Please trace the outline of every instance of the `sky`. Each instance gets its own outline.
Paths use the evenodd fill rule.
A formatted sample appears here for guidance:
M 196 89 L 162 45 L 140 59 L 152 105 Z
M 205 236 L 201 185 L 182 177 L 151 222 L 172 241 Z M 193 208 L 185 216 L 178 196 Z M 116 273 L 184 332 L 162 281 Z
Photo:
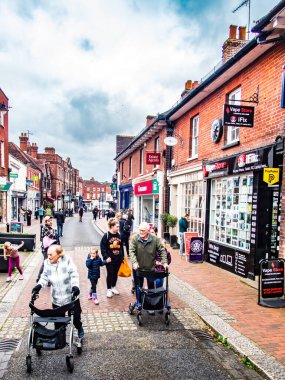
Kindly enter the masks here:
M 231 12 L 244 0 L 8 0 L 0 0 L 1 27 L 0 42 L 0 87 L 9 99 L 9 140 L 18 144 L 21 132 L 31 132 L 30 141 L 38 144 L 40 153 L 47 147 L 53 147 L 62 158 L 70 157 L 73 165 L 84 179 L 94 178 L 100 181 L 110 181 L 115 171 L 115 149 L 116 135 L 136 135 L 146 126 L 146 115 L 156 115 L 169 109 L 178 101 L 187 80 L 200 80 L 221 60 L 222 44 L 228 37 L 229 25 L 246 26 L 248 22 L 248 7 L 244 6 L 236 12 Z M 278 4 L 280 0 L 251 0 L 251 26 Z

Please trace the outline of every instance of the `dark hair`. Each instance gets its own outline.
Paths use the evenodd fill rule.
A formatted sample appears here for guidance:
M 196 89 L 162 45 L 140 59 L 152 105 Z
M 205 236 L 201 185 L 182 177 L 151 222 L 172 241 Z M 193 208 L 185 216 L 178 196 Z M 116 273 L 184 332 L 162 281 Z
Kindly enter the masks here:
M 156 234 L 157 232 L 158 234 L 158 228 L 155 226 L 153 226 L 152 228 Z
M 109 228 L 110 229 L 117 224 L 119 224 L 119 221 L 115 218 L 110 218 L 108 222 L 108 226 Z

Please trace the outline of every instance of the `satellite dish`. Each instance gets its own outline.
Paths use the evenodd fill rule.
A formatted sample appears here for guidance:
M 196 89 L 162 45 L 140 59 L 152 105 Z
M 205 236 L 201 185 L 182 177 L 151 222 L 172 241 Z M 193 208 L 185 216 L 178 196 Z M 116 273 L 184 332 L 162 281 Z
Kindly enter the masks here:
M 174 146 L 176 145 L 178 141 L 175 137 L 171 136 L 169 136 L 164 139 L 164 143 L 168 146 Z

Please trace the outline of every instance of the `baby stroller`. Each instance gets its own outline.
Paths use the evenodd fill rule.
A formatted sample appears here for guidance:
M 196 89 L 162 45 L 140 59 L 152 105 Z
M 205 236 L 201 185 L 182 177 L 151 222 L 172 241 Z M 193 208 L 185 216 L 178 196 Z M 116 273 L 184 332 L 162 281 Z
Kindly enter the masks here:
M 34 304 L 35 300 L 39 297 L 38 293 L 33 293 L 29 306 L 31 310 L 30 327 L 28 337 L 26 363 L 29 374 L 32 370 L 31 349 L 32 348 L 36 349 L 37 356 L 41 356 L 42 351 L 48 351 L 62 349 L 66 346 L 69 346 L 69 352 L 66 356 L 66 363 L 68 371 L 72 374 L 74 367 L 74 363 L 72 351 L 73 341 L 73 324 L 74 304 L 77 299 L 73 296 L 73 301 L 63 306 L 53 309 L 42 310 L 35 307 Z M 81 355 L 82 349 L 82 339 L 78 338 L 76 342 L 77 349 L 77 353 Z M 50 323 L 55 323 L 59 325 L 59 327 L 52 329 L 47 326 Z M 68 325 L 70 325 L 70 329 L 69 340 L 66 339 L 66 330 Z M 70 316 L 58 316 L 69 311 Z M 39 317 L 34 317 L 35 313 Z
M 167 326 L 170 322 L 170 311 L 171 307 L 168 301 L 168 281 L 169 273 L 167 269 L 165 272 L 147 271 L 137 270 L 136 273 L 135 289 L 136 295 L 136 302 L 129 305 L 129 312 L 131 316 L 134 312 L 135 309 L 137 312 L 137 322 L 140 327 L 142 324 L 142 310 L 149 311 L 157 311 L 164 314 L 164 319 Z M 165 288 L 161 287 L 152 289 L 146 289 L 140 286 L 140 279 L 145 278 L 151 280 L 166 278 L 166 283 Z

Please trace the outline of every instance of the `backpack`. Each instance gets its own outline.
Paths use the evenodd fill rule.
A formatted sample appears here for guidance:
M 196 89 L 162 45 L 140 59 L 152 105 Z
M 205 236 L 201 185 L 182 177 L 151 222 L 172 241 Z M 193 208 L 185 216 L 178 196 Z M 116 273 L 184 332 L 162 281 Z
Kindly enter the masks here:
M 131 229 L 131 226 L 129 222 L 127 221 L 125 221 L 123 227 L 123 231 L 127 233 L 129 233 Z

